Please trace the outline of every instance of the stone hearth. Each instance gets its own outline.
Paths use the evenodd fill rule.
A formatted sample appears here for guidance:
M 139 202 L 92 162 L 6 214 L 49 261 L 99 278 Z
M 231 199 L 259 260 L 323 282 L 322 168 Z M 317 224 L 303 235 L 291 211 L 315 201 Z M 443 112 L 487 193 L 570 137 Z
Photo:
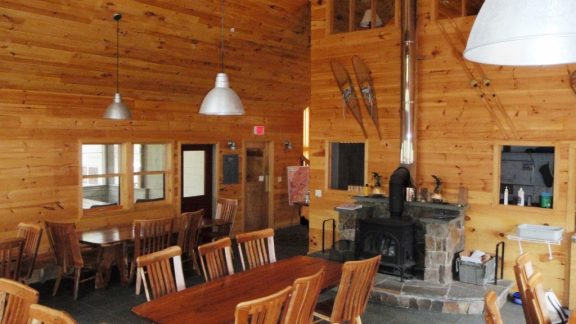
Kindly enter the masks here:
M 375 285 L 372 291 L 371 297 L 371 301 L 383 304 L 390 306 L 447 313 L 464 314 L 482 314 L 484 303 L 484 297 L 487 290 L 494 290 L 498 297 L 498 303 L 501 307 L 505 302 L 510 289 L 514 284 L 508 280 L 499 280 L 497 285 L 493 285 L 492 282 L 483 286 L 454 281 L 449 284 L 441 284 L 418 280 L 406 280 L 402 283 L 399 277 L 395 276 L 378 273 L 376 277 Z
M 464 217 L 468 206 L 459 206 L 451 204 L 434 203 L 406 202 L 402 218 L 415 224 L 415 252 L 416 268 L 423 273 L 423 279 L 432 283 L 447 284 L 452 283 L 452 273 L 454 258 L 456 254 L 464 249 L 465 238 L 464 233 Z M 337 230 L 339 239 L 354 242 L 357 234 L 359 219 L 372 218 L 378 219 L 390 217 L 388 209 L 388 197 L 375 197 L 355 196 L 355 203 L 363 206 L 355 211 L 339 210 L 339 220 Z

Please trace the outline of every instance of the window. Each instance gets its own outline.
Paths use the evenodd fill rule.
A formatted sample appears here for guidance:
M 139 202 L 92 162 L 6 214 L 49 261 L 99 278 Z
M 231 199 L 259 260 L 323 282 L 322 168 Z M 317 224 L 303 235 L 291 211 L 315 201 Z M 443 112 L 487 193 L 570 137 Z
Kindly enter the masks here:
M 438 11 L 437 15 L 439 19 L 462 17 L 466 16 L 477 15 L 480 9 L 484 2 L 484 0 L 433 0 L 438 1 L 437 10 Z
M 364 186 L 364 165 L 365 147 L 364 143 L 348 143 L 332 142 L 330 145 L 330 189 L 348 190 L 348 186 Z
M 136 203 L 140 202 L 156 200 L 161 200 L 165 198 L 166 162 L 166 155 L 167 148 L 165 144 L 133 144 L 133 165 L 134 175 L 133 179 L 134 193 L 134 199 Z
M 555 147 L 517 146 L 511 146 L 505 145 L 501 147 L 500 181 L 500 196 L 499 200 L 500 204 L 518 205 L 532 207 L 552 208 L 553 202 L 554 170 Z
M 390 23 L 394 25 L 395 11 L 395 7 L 400 4 L 398 0 L 331 0 L 331 33 L 335 34 L 382 27 Z
M 114 206 L 128 209 L 139 203 L 166 199 L 168 171 L 169 144 L 128 143 L 98 144 L 82 144 L 82 172 L 83 206 L 84 210 Z M 127 167 L 131 161 L 132 168 Z
M 83 208 L 87 209 L 100 206 L 115 205 L 120 205 L 120 185 L 121 181 L 120 166 L 120 144 L 87 144 L 82 146 L 82 174 L 83 196 Z

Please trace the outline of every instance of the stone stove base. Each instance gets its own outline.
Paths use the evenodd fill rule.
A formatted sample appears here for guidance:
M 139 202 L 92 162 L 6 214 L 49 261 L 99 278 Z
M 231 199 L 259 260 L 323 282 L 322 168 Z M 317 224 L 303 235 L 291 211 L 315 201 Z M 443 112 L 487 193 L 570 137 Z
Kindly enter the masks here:
M 498 302 L 501 307 L 504 304 L 508 295 L 510 288 L 514 285 L 510 280 L 499 280 L 497 286 L 490 284 L 482 286 L 453 281 L 451 284 L 445 285 L 438 284 L 416 279 L 406 280 L 402 283 L 399 277 L 378 273 L 376 279 L 375 285 L 371 295 L 371 301 L 391 306 L 424 310 L 446 313 L 463 314 L 482 314 L 484 305 L 484 296 L 487 290 L 494 290 L 498 296 Z

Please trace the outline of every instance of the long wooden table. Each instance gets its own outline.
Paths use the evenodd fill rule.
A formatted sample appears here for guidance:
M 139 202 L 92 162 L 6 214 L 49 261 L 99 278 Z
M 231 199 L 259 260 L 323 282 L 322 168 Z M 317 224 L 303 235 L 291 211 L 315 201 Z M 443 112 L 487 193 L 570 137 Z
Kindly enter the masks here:
M 134 235 L 133 224 L 118 226 L 108 228 L 85 231 L 79 233 L 79 241 L 86 244 L 98 246 L 102 247 L 102 259 L 99 266 L 99 270 L 102 276 L 103 281 L 97 280 L 96 284 L 96 288 L 104 288 L 108 285 L 110 278 L 112 265 L 116 265 L 121 274 L 121 279 L 122 285 L 126 285 L 128 280 L 127 266 L 126 243 L 134 240 Z M 209 228 L 227 225 L 231 223 L 222 220 L 204 219 L 200 228 Z M 175 231 L 178 228 L 174 227 Z
M 234 314 L 236 305 L 241 302 L 269 295 L 291 285 L 296 278 L 312 275 L 324 267 L 325 273 L 323 288 L 335 287 L 339 282 L 342 270 L 342 264 L 324 259 L 305 256 L 297 256 L 287 259 L 281 260 L 275 263 L 266 265 L 191 287 L 179 292 L 164 296 L 160 298 L 140 305 L 133 308 L 132 312 L 141 317 L 157 323 L 184 323 L 221 324 L 234 322 Z

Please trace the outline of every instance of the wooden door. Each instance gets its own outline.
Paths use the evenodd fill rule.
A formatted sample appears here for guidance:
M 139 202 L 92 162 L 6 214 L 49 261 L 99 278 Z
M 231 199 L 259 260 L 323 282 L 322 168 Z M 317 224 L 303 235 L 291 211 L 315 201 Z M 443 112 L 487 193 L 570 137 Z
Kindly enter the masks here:
M 267 143 L 263 142 L 247 142 L 245 145 L 246 163 L 245 180 L 245 212 L 244 231 L 251 231 L 265 228 L 269 226 L 269 178 L 269 161 Z
M 195 211 L 199 209 L 204 209 L 205 218 L 211 218 L 212 212 L 213 194 L 213 145 L 193 144 L 182 144 L 181 149 L 181 212 Z

